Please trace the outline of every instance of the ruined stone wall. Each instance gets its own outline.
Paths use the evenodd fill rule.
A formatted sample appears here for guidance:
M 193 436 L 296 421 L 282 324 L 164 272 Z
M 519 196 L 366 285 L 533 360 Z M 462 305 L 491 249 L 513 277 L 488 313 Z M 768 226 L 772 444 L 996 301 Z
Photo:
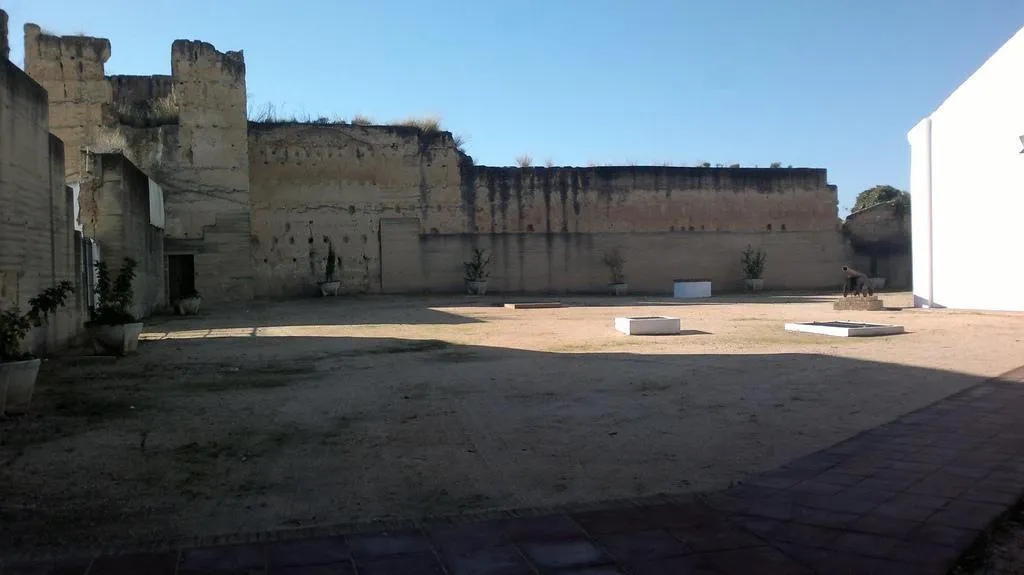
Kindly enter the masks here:
M 50 117 L 50 130 L 64 141 L 67 151 L 65 175 L 69 182 L 79 182 L 82 168 L 79 150 L 93 142 L 103 130 L 111 101 L 111 88 L 104 75 L 104 66 L 111 53 L 110 42 L 105 39 L 80 36 L 55 36 L 42 33 L 40 27 L 34 24 L 25 24 L 25 71 L 49 93 Z
M 54 132 L 64 138 L 75 154 L 68 156 L 67 179 L 75 183 L 83 178 L 79 149 L 122 153 L 165 190 L 166 253 L 195 255 L 196 287 L 210 303 L 251 298 L 253 291 L 249 193 L 248 154 L 244 56 L 239 52 L 221 52 L 208 43 L 178 40 L 171 47 L 171 76 L 104 76 L 104 64 L 110 55 L 110 43 L 106 39 L 83 37 L 61 37 L 42 34 L 37 25 L 26 25 L 26 71 L 51 91 L 50 106 Z
M 514 291 L 599 290 L 607 271 L 599 269 L 602 252 L 618 242 L 633 255 L 638 286 L 651 291 L 670 289 L 673 273 L 707 275 L 729 290 L 743 283 L 738 253 L 749 243 L 771 245 L 777 250 L 775 287 L 806 288 L 831 284 L 846 255 L 837 226 L 837 190 L 826 182 L 826 170 L 627 167 L 569 168 L 493 168 L 473 165 L 446 133 L 424 133 L 414 128 L 311 124 L 250 124 L 249 149 L 253 212 L 254 256 L 260 296 L 312 294 L 323 279 L 329 244 L 334 244 L 344 290 L 373 292 L 446 291 L 461 289 L 462 265 L 474 244 L 500 250 L 494 262 L 503 266 L 494 287 Z M 662 264 L 682 256 L 676 268 Z
M 8 19 L 8 16 L 6 12 L 0 10 L 0 60 L 7 59 L 9 58 Z
M 711 279 L 715 293 L 742 291 L 744 278 L 740 255 L 748 245 L 764 248 L 769 255 L 764 276 L 766 290 L 835 288 L 842 282 L 840 269 L 847 257 L 847 248 L 838 232 L 832 230 L 795 232 L 713 232 L 707 233 L 655 232 L 538 234 L 478 234 L 428 235 L 406 241 L 395 240 L 393 249 L 384 251 L 384 292 L 456 292 L 464 289 L 463 262 L 468 261 L 474 247 L 488 250 L 492 260 L 488 289 L 497 292 L 546 293 L 606 293 L 611 274 L 601 260 L 604 254 L 617 249 L 625 259 L 624 274 L 631 292 L 656 295 L 671 295 L 674 279 Z
M 878 204 L 849 215 L 843 225 L 843 233 L 853 252 L 852 262 L 855 268 L 874 277 L 886 277 L 886 286 L 893 288 L 910 288 L 912 284 L 911 231 L 910 210 L 893 201 Z
M 826 171 L 821 169 L 688 168 L 678 167 L 498 168 L 477 166 L 463 169 L 462 211 L 466 218 L 461 229 L 439 229 L 440 233 L 454 232 L 487 233 L 529 232 L 542 233 L 769 231 L 773 230 L 812 231 L 835 230 L 838 192 L 826 182 Z
M 135 304 L 134 313 L 141 318 L 166 305 L 164 270 L 163 230 L 152 224 L 149 178 L 120 154 L 88 154 L 84 164 L 86 169 L 80 192 L 80 218 L 85 236 L 95 239 L 99 245 L 101 257 L 107 264 L 112 276 L 116 275 L 126 257 L 134 259 L 138 264 L 134 284 Z
M 380 225 L 381 219 L 411 217 L 417 221 L 416 234 L 433 229 L 457 229 L 465 219 L 461 212 L 459 178 L 460 155 L 448 133 L 425 134 L 416 128 L 342 125 L 252 123 L 248 137 L 252 194 L 255 271 L 261 296 L 276 296 L 315 293 L 317 282 L 323 280 L 329 243 L 333 243 L 340 261 L 337 270 L 344 292 L 377 292 L 380 288 Z
M 75 240 L 71 191 L 64 185 L 64 145 L 58 138 L 49 133 L 47 95 L 45 90 L 5 58 L 0 58 L 0 308 L 16 305 L 23 311 L 28 310 L 28 300 L 46 288 L 65 280 L 77 284 L 79 277 L 75 255 Z M 35 352 L 60 349 L 80 333 L 83 311 L 82 290 L 78 289 L 75 297 L 51 319 L 47 327 L 35 330 L 25 344 Z

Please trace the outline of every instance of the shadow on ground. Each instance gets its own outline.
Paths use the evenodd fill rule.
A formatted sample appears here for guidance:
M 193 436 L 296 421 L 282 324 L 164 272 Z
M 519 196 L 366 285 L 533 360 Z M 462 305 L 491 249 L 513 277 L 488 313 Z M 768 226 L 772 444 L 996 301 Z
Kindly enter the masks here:
M 707 354 L 555 353 L 447 343 L 443 340 L 341 337 L 248 337 L 144 341 L 137 355 L 109 363 L 71 367 L 54 360 L 45 365 L 31 414 L 0 423 L 0 550 L 63 549 L 366 520 L 447 515 L 717 489 L 822 448 L 980 382 L 982 378 L 960 373 L 825 355 L 795 353 L 732 355 Z M 404 321 L 438 321 L 449 316 L 421 311 Z M 317 318 L 311 313 L 294 320 L 304 325 Z M 367 321 L 354 306 L 338 306 Z M 339 321 L 324 313 L 320 322 Z

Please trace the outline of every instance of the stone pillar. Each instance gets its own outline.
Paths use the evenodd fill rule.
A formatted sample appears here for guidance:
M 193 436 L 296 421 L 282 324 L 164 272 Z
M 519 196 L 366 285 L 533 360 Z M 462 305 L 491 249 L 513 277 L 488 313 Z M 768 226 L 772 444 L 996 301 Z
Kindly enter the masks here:
M 104 76 L 104 66 L 111 53 L 110 41 L 106 39 L 82 36 L 58 36 L 43 34 L 39 26 L 31 23 L 25 25 L 25 71 L 49 93 L 50 131 L 65 142 L 66 177 L 69 182 L 79 182 L 82 170 L 80 150 L 91 144 L 104 125 L 104 108 L 112 102 L 110 87 Z
M 0 9 L 0 58 L 5 59 L 9 59 L 8 21 L 8 16 L 6 12 Z

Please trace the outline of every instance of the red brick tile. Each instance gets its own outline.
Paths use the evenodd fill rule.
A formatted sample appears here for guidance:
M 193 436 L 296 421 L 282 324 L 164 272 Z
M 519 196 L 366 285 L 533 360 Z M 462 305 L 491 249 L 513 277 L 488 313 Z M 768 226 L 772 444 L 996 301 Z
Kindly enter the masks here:
M 581 538 L 586 535 L 579 526 L 566 515 L 549 515 L 538 517 L 510 519 L 505 525 L 505 530 L 508 536 L 514 541 L 547 541 L 559 539 L 572 539 Z
M 351 550 L 352 556 L 356 558 L 367 558 L 426 552 L 431 549 L 428 539 L 418 530 L 402 530 L 404 531 L 371 533 L 346 536 L 345 540 Z
M 274 566 L 310 565 L 338 563 L 345 562 L 351 558 L 351 551 L 341 536 L 306 539 L 300 539 L 283 541 L 269 545 L 267 549 L 268 566 Z
M 718 521 L 699 525 L 672 529 L 671 533 L 695 552 L 719 551 L 754 547 L 764 545 L 764 540 L 750 532 L 732 523 L 724 521 Z
M 529 560 L 536 566 L 545 569 L 593 566 L 611 563 L 611 559 L 604 551 L 585 539 L 571 540 L 523 543 L 520 547 Z
M 877 515 L 867 515 L 851 523 L 848 528 L 853 531 L 881 535 L 898 538 L 906 537 L 910 532 L 922 524 L 919 522 Z
M 927 519 L 927 522 L 947 526 L 981 530 L 987 528 L 1007 507 L 995 504 L 964 501 L 954 501 Z
M 621 562 L 634 562 L 646 559 L 653 559 L 677 556 L 689 553 L 688 547 L 678 539 L 663 529 L 655 529 L 646 531 L 600 535 L 595 538 L 600 543 L 609 551 L 614 558 Z
M 572 514 L 570 516 L 579 526 L 592 535 L 596 534 L 619 533 L 637 531 L 648 529 L 655 527 L 638 509 L 627 509 L 621 509 L 590 511 Z
M 118 575 L 126 573 L 144 573 L 156 575 L 173 575 L 177 568 L 178 552 L 166 552 L 164 553 L 154 553 L 134 554 L 98 557 L 88 572 L 93 575 Z
M 420 552 L 356 560 L 356 572 L 360 575 L 393 575 L 397 574 L 408 575 L 445 575 L 443 569 L 432 552 Z
M 525 559 L 515 547 L 510 545 L 458 552 L 451 550 L 441 550 L 441 558 L 450 575 L 508 575 L 533 574 L 534 572 Z

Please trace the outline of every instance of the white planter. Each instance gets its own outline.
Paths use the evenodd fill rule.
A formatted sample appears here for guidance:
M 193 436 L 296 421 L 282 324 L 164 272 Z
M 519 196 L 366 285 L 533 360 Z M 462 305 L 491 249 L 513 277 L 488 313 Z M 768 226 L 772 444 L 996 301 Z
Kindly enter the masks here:
M 178 300 L 176 307 L 176 310 L 179 315 L 197 315 L 201 305 L 202 299 L 201 297 L 189 297 Z
M 485 295 L 487 290 L 488 282 L 485 280 L 466 280 L 467 290 L 469 294 L 481 295 Z
M 623 296 L 628 294 L 628 283 L 614 283 L 608 285 L 611 293 L 616 296 Z
M 673 297 L 678 298 L 703 298 L 711 296 L 711 280 L 675 280 L 673 288 Z
M 21 414 L 27 412 L 33 395 L 39 368 L 41 363 L 39 359 L 0 363 L 0 414 Z
M 882 277 L 873 277 L 869 278 L 870 284 L 873 291 L 883 290 L 885 286 L 886 282 L 886 278 Z
M 760 278 L 754 279 L 749 278 L 745 280 L 745 286 L 747 291 L 758 292 L 763 289 L 763 279 Z
M 785 330 L 841 337 L 861 337 L 899 334 L 904 332 L 903 325 L 873 324 L 856 322 L 837 321 L 790 323 L 785 324 Z
M 122 355 L 136 351 L 139 337 L 143 328 L 144 323 L 136 323 L 113 325 L 89 325 L 87 329 L 92 340 L 97 353 L 106 354 Z
M 652 316 L 648 317 L 616 317 L 614 323 L 616 330 L 629 335 L 674 335 L 680 333 L 680 322 L 679 318 L 663 316 Z
M 333 281 L 329 282 L 323 282 L 319 283 L 322 296 L 336 296 L 340 289 L 341 285 L 341 281 Z

